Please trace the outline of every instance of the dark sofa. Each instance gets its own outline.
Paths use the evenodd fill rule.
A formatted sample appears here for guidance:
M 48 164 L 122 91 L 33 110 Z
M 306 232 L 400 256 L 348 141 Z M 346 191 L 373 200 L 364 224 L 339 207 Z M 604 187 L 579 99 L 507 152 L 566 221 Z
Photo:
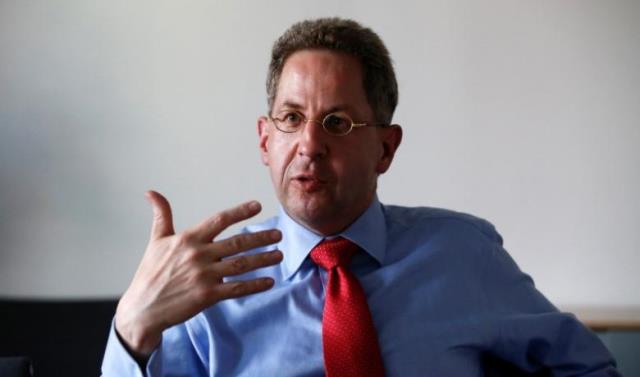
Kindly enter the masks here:
M 6 368 L 15 368 L 17 362 L 23 363 L 26 358 L 30 361 L 35 377 L 60 376 L 77 377 L 100 376 L 100 366 L 109 330 L 117 303 L 117 299 L 72 301 L 0 299 L 0 358 L 4 358 Z M 8 358 L 17 356 L 24 359 Z

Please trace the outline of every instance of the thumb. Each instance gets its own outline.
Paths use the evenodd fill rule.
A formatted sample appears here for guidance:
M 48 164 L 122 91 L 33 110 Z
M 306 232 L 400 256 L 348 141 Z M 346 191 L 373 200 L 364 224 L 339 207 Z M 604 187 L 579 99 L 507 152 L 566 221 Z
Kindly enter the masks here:
M 151 190 L 145 193 L 145 196 L 152 206 L 153 212 L 153 219 L 151 231 L 151 239 L 157 239 L 174 234 L 174 230 L 172 218 L 172 213 L 170 205 L 167 199 L 159 193 Z

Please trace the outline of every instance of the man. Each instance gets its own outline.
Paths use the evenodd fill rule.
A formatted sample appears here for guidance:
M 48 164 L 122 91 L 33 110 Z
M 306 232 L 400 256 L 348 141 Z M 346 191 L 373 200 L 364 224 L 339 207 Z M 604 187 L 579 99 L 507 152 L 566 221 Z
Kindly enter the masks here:
M 252 201 L 218 214 L 182 233 L 174 233 L 169 202 L 155 191 L 147 194 L 155 212 L 150 242 L 131 284 L 120 300 L 103 362 L 104 376 L 216 375 L 225 376 L 379 375 L 416 376 L 482 376 L 487 369 L 486 359 L 498 359 L 529 373 L 550 372 L 554 375 L 617 376 L 614 361 L 594 335 L 569 314 L 559 313 L 535 288 L 530 278 L 521 272 L 503 249 L 501 238 L 489 223 L 474 217 L 445 210 L 381 205 L 376 196 L 377 177 L 388 170 L 402 138 L 402 128 L 391 123 L 398 96 L 395 76 L 387 50 L 377 34 L 350 20 L 322 19 L 294 24 L 274 45 L 267 83 L 269 115 L 260 117 L 257 124 L 262 161 L 268 167 L 281 208 L 280 215 L 226 240 L 215 239 L 227 226 L 256 215 L 261 207 Z

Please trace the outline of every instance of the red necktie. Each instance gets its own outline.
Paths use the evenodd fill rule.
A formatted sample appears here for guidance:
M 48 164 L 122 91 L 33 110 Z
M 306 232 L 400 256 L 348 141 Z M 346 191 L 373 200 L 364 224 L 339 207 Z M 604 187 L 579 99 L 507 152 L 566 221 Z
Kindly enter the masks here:
M 322 327 L 323 347 L 325 368 L 327 377 L 341 376 L 339 377 L 384 376 L 384 369 L 375 330 L 364 292 L 357 279 L 347 268 L 352 257 L 360 248 L 356 245 L 343 237 L 330 240 L 326 240 L 317 245 L 311 252 L 311 258 L 318 265 L 328 271 L 328 282 L 326 290 Z

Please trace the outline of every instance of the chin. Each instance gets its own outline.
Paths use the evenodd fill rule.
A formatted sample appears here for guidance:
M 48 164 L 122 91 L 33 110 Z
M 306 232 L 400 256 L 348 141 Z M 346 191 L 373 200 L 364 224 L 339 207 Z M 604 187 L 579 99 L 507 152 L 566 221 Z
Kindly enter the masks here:
M 302 203 L 300 202 L 293 203 L 290 207 L 292 214 L 298 217 L 306 219 L 308 221 L 320 221 L 330 216 L 331 209 L 335 208 L 333 204 L 325 201 L 319 200 L 310 200 Z
M 335 209 L 337 208 L 336 204 L 330 201 L 322 200 L 316 200 L 314 197 L 309 200 L 298 200 L 290 201 L 284 206 L 286 211 L 293 219 L 312 230 L 320 233 L 324 233 L 323 230 L 327 224 L 331 224 L 340 223 L 340 215 Z

